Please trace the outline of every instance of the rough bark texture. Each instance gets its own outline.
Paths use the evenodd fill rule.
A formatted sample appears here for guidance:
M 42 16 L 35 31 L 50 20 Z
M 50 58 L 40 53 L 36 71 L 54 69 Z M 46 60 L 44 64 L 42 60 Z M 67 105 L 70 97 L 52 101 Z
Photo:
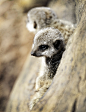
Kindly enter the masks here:
M 76 17 L 77 23 L 79 23 L 81 19 L 82 15 L 83 17 L 83 12 L 85 12 L 85 8 L 84 5 L 86 1 L 84 0 L 75 0 L 76 2 Z
M 86 0 L 83 0 L 81 3 L 81 0 L 76 0 L 76 8 L 78 25 L 74 33 L 69 41 L 67 48 L 63 55 L 62 59 L 57 72 L 50 87 L 44 96 L 37 104 L 33 109 L 32 112 L 86 112 Z M 14 87 L 9 100 L 6 112 L 29 112 L 29 102 L 34 94 L 35 94 L 34 88 L 35 84 L 35 80 L 39 71 L 40 67 L 39 59 L 28 56 L 28 58 L 23 70 Z M 78 7 L 82 6 L 83 3 L 83 7 L 81 9 Z
M 29 102 L 35 93 L 35 88 L 34 90 L 35 85 L 35 81 L 39 70 L 40 69 L 40 65 L 39 61 L 40 63 L 39 59 L 34 58 L 36 57 L 31 57 L 29 54 L 28 57 L 23 69 L 18 79 L 17 80 L 17 81 L 12 91 L 7 107 L 6 112 L 24 112 L 24 111 L 28 112 L 29 110 Z M 34 69 L 33 67 L 34 64 Z

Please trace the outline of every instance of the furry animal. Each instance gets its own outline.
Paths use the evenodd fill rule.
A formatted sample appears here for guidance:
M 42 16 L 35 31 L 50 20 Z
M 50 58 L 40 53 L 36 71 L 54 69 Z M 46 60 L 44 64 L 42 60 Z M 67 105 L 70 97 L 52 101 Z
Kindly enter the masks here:
M 52 23 L 54 19 L 57 19 L 57 15 L 54 13 L 55 12 L 50 9 L 51 8 L 45 7 L 36 7 L 38 8 L 34 8 L 29 11 L 27 15 L 27 22 L 26 26 L 29 31 L 36 33 L 41 29 L 45 28 L 51 25 L 49 24 Z
M 62 20 L 58 19 L 57 15 L 55 14 L 53 10 L 47 7 L 36 7 L 38 8 L 34 8 L 29 11 L 27 15 L 27 22 L 26 26 L 29 31 L 36 33 L 40 30 L 44 28 L 51 27 L 53 27 L 59 30 L 60 30 L 63 35 L 64 38 L 66 42 L 66 44 L 69 38 L 73 33 L 76 27 L 77 26 L 67 21 Z
M 53 44 L 54 44 L 56 34 L 55 31 L 58 32 L 58 36 L 61 41 L 61 42 L 66 44 L 69 38 L 73 33 L 76 27 L 75 25 L 69 22 L 62 20 L 58 19 L 58 18 L 54 11 L 51 9 L 47 7 L 38 7 L 30 10 L 27 15 L 27 24 L 26 26 L 28 30 L 35 33 L 36 35 L 34 41 L 33 48 L 32 48 L 33 50 L 31 54 L 37 57 L 39 57 L 43 56 L 42 58 L 41 67 L 39 75 L 36 80 L 36 90 L 37 92 L 33 99 L 31 100 L 30 105 L 30 109 L 34 108 L 33 107 L 39 100 L 47 90 L 49 87 L 55 74 L 61 59 L 62 54 L 60 55 L 56 52 L 58 51 Z M 60 53 L 63 53 L 65 49 L 65 45 L 63 43 L 63 48 L 58 50 L 60 50 Z M 48 40 L 51 40 L 50 44 L 48 46 Z M 52 36 L 52 39 L 48 38 Z M 44 51 L 42 50 L 43 48 L 44 50 Z M 53 54 L 56 53 L 56 55 Z M 51 46 L 53 47 L 48 47 Z M 56 29 L 53 29 L 54 28 Z M 42 29 L 44 30 L 41 30 Z M 57 29 L 59 30 L 56 30 Z
M 65 49 L 65 44 L 64 39 L 61 33 L 58 29 L 50 28 L 46 28 L 42 30 L 41 30 L 35 35 L 34 39 L 34 43 L 33 43 L 31 55 L 35 56 L 36 57 L 42 57 L 42 60 L 40 72 L 38 78 L 37 76 L 36 85 L 36 90 L 39 90 L 36 94 L 35 96 L 30 103 L 30 109 L 32 109 L 35 104 L 36 104 L 46 91 L 49 87 L 56 72 L 59 64 L 62 57 L 62 55 Z

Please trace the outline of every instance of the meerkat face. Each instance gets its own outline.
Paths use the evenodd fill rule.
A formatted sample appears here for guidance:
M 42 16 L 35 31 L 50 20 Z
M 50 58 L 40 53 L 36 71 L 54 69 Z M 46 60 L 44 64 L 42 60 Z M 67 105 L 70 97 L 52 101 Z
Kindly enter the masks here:
M 41 30 L 35 35 L 34 42 L 32 48 L 31 56 L 32 55 L 38 57 L 44 56 L 47 57 L 51 58 L 52 56 L 60 52 L 64 46 L 64 41 L 62 35 L 59 30 L 50 28 L 46 28 L 42 30 Z
M 27 15 L 27 22 L 26 26 L 28 30 L 35 33 L 40 30 L 40 29 L 45 28 L 50 25 L 53 20 L 58 18 L 57 17 L 56 15 L 50 8 L 46 7 L 36 7 L 38 8 L 34 8 L 29 11 Z

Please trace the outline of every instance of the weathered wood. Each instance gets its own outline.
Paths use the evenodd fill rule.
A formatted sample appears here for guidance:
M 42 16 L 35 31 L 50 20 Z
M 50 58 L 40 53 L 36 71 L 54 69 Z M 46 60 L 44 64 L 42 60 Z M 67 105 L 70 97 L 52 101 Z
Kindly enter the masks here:
M 11 94 L 10 97 L 6 110 L 6 112 L 28 112 L 29 110 L 29 102 L 35 93 L 35 88 L 34 90 L 35 85 L 35 81 L 40 68 L 40 62 L 39 64 L 40 60 L 39 62 L 40 59 L 36 59 L 36 58 L 29 55 L 28 56 L 26 60 L 26 62 L 22 71 L 21 72 L 21 73 L 15 84 Z M 34 64 L 34 69 L 33 67 Z
M 83 14 L 83 13 L 85 9 L 84 5 L 86 1 L 84 0 L 75 0 L 76 5 L 76 9 L 75 14 L 76 12 L 76 17 L 77 23 L 79 23 Z

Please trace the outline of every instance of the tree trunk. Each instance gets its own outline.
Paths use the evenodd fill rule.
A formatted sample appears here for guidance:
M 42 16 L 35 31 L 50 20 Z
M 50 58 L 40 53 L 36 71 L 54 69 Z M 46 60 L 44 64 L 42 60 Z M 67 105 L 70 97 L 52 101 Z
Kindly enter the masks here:
M 78 25 L 74 33 L 71 38 L 68 42 L 67 48 L 62 57 L 62 59 L 56 74 L 50 87 L 44 96 L 37 104 L 33 109 L 32 112 L 86 112 L 86 44 L 85 46 L 86 42 L 86 0 L 76 0 L 76 8 Z M 39 60 L 36 58 L 29 58 L 29 59 L 25 66 L 24 70 L 18 80 L 13 90 L 7 107 L 7 111 L 5 112 L 29 112 L 29 110 L 28 105 L 31 98 L 35 92 L 34 91 L 35 78 L 37 77 L 38 70 L 40 66 Z M 33 62 L 35 67 L 33 69 Z M 80 9 L 81 5 L 83 7 Z M 28 69 L 29 67 L 29 71 L 28 73 Z

